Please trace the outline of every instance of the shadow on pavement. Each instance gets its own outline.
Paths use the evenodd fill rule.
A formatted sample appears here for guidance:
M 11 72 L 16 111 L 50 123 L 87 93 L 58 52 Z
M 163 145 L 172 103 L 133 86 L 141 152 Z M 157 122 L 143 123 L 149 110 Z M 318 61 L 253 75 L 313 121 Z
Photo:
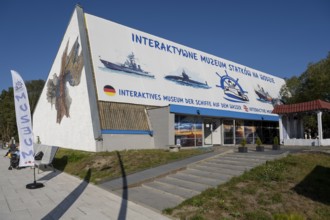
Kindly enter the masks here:
M 47 181 L 55 177 L 61 173 L 65 168 L 68 162 L 68 157 L 66 156 L 61 157 L 63 158 L 58 159 L 54 158 L 54 166 L 61 172 L 55 171 L 57 172 L 52 172 L 38 179 L 40 181 Z M 41 166 L 40 169 L 40 170 L 45 171 L 53 171 L 53 168 L 49 166 L 47 166 L 47 168 Z
M 118 216 L 118 220 L 122 219 L 126 219 L 127 209 L 128 192 L 127 185 L 127 180 L 126 173 L 124 168 L 123 161 L 122 161 L 120 153 L 117 151 L 116 153 L 118 158 L 120 167 L 121 169 L 122 177 L 123 187 L 122 196 L 122 200 L 120 208 L 120 211 Z
M 55 177 L 61 173 L 61 171 L 54 171 L 56 172 L 52 171 L 50 173 L 38 179 L 38 181 L 47 181 Z
M 89 169 L 84 179 L 80 184 L 80 185 L 75 188 L 67 197 L 63 199 L 63 201 L 59 204 L 51 211 L 45 216 L 42 218 L 43 220 L 54 219 L 60 219 L 65 213 L 79 197 L 83 192 L 89 183 L 90 181 L 91 173 L 91 169 Z

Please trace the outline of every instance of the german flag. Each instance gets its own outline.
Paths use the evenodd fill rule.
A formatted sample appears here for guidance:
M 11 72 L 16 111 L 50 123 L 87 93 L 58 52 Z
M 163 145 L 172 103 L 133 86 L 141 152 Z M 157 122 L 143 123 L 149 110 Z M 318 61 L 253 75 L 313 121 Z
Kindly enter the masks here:
M 104 86 L 104 89 L 103 89 L 106 95 L 110 96 L 114 96 L 116 94 L 116 90 L 111 86 L 109 85 Z

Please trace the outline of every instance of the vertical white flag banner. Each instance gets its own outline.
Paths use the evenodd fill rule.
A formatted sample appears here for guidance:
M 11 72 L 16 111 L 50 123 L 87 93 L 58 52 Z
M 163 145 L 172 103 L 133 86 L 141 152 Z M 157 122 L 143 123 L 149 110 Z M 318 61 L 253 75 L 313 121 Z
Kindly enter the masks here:
M 15 110 L 16 116 L 20 147 L 19 146 L 20 157 L 19 166 L 21 167 L 30 166 L 34 166 L 33 131 L 32 128 L 30 108 L 28 96 L 26 87 L 24 82 L 20 75 L 15 71 L 11 70 L 13 85 L 14 92 Z

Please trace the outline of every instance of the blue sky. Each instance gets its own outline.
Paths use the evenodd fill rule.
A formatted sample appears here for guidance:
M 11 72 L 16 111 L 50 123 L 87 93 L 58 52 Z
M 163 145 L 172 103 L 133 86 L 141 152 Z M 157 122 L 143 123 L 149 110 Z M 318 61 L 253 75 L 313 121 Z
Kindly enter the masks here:
M 80 4 L 87 13 L 176 42 L 181 44 L 279 77 L 286 78 L 298 76 L 306 70 L 308 64 L 325 58 L 330 50 L 330 1 L 326 0 L 248 0 L 205 0 L 201 1 L 179 0 L 142 0 L 138 1 L 98 0 L 80 0 Z M 24 80 L 47 79 L 50 70 L 75 7 L 78 1 L 64 0 L 0 0 L 0 91 L 12 86 L 10 70 L 14 69 L 20 73 Z

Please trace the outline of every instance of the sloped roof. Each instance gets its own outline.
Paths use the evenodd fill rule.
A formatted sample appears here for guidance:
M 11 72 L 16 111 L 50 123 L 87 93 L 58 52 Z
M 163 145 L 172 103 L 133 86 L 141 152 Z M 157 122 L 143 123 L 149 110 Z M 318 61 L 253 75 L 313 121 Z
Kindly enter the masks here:
M 278 105 L 273 109 L 272 113 L 279 114 L 297 113 L 300 112 L 307 112 L 320 110 L 324 111 L 330 111 L 330 103 L 320 100 L 314 100 L 312 101 L 294 104 L 284 105 Z

